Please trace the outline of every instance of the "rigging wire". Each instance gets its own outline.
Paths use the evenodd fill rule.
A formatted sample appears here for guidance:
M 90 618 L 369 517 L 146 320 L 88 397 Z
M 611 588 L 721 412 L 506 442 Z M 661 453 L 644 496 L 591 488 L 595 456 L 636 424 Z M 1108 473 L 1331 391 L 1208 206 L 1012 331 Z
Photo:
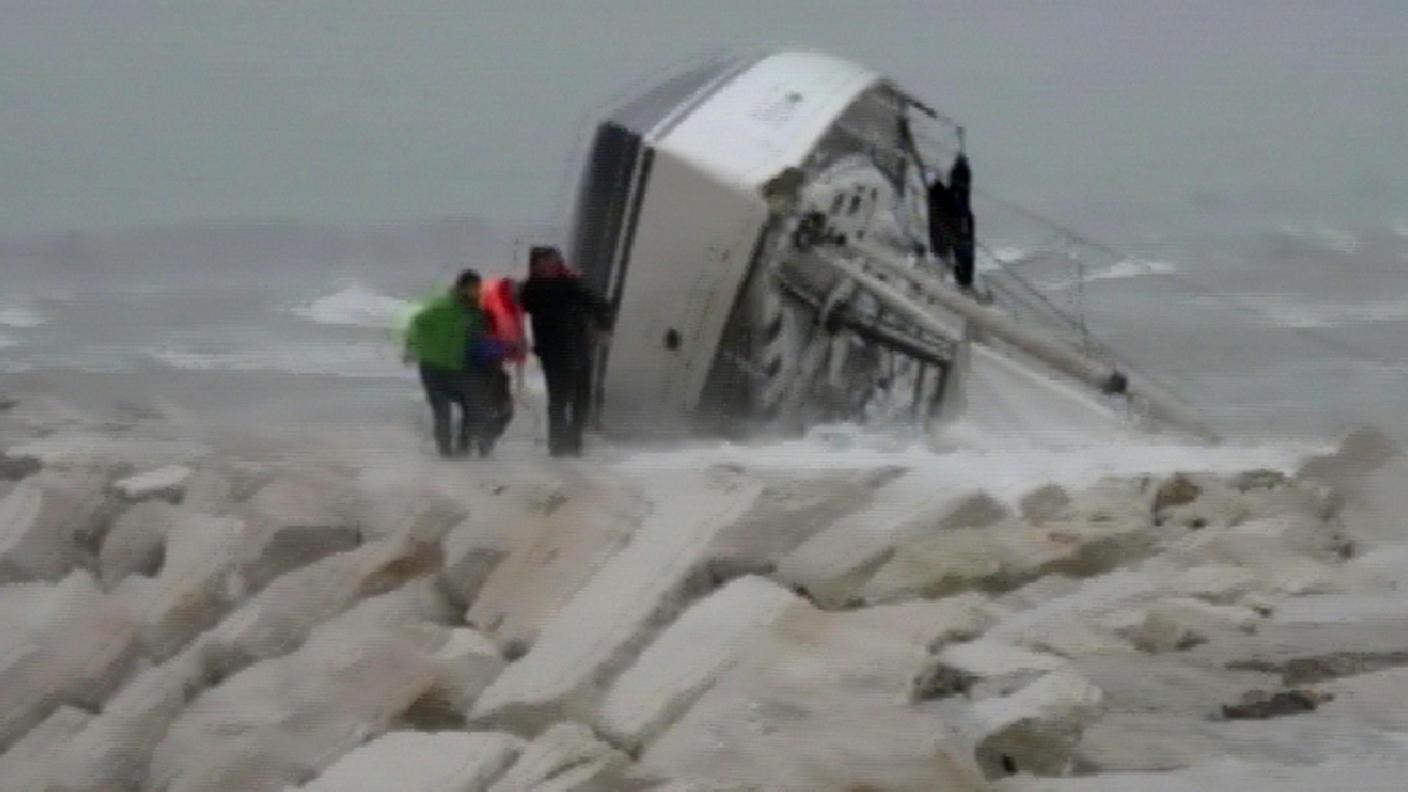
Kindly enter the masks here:
M 1180 285 L 1187 291 L 1207 300 L 1253 315 L 1269 326 L 1284 330 L 1324 348 L 1374 366 L 1408 375 L 1408 370 L 1403 363 L 1387 360 L 1364 351 L 1357 346 L 1327 334 L 1307 328 L 1285 325 L 1277 322 L 1273 316 L 1249 302 L 1219 291 L 1183 273 L 1151 270 L 1149 274 L 1160 276 Z M 1057 231 L 1079 245 L 1112 257 L 1120 261 L 1134 261 L 1135 257 L 1114 245 L 1090 238 L 1046 216 L 985 190 L 974 188 L 983 198 L 1004 208 Z

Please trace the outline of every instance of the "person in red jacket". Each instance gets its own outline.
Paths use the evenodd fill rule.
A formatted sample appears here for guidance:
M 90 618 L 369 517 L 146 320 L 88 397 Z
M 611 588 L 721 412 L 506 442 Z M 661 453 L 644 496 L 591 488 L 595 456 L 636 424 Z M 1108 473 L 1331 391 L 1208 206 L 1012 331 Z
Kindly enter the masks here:
M 497 341 L 503 351 L 503 362 L 493 367 L 489 374 L 488 392 L 492 416 L 486 425 L 481 443 L 481 454 L 488 454 L 513 418 L 513 387 L 505 365 L 513 363 L 520 388 L 523 381 L 523 370 L 527 355 L 526 337 L 523 310 L 518 301 L 518 285 L 509 277 L 495 277 L 485 281 L 480 291 L 480 304 L 486 319 L 488 335 Z

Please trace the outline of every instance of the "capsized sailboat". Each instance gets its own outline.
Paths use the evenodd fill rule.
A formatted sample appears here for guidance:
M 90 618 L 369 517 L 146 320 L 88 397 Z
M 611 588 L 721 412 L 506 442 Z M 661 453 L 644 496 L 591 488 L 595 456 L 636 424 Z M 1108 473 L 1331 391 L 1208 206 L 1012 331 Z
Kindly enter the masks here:
M 611 114 L 597 129 L 582 175 L 570 247 L 585 280 L 612 304 L 616 329 L 595 360 L 597 423 L 613 434 L 738 433 L 800 430 L 817 423 L 840 420 L 915 420 L 924 424 L 1002 405 L 1039 404 L 1074 429 L 1129 426 L 1169 428 L 1212 440 L 1217 434 L 1188 406 L 1071 329 L 1059 314 L 1044 317 L 1025 310 L 1020 280 L 987 277 L 974 288 L 953 282 L 953 252 L 933 249 L 930 189 L 948 163 L 928 162 L 914 141 L 916 124 L 953 124 L 878 72 L 823 54 L 792 52 L 714 62 L 663 82 Z

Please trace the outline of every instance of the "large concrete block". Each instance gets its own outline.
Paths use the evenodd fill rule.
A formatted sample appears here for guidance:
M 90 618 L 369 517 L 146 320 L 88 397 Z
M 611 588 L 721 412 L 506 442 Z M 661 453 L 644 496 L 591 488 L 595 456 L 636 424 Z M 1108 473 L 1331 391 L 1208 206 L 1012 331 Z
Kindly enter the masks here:
M 515 732 L 528 733 L 558 720 L 587 717 L 603 686 L 632 661 L 648 638 L 685 605 L 690 595 L 690 583 L 699 565 L 709 557 L 710 541 L 751 507 L 761 488 L 742 483 L 711 484 L 707 476 L 692 473 L 677 476 L 658 491 L 653 511 L 628 544 L 607 561 L 576 596 L 547 621 L 528 655 L 510 665 L 480 698 L 471 712 L 472 720 L 505 725 Z
M 112 485 L 113 490 L 125 500 L 134 501 L 158 499 L 173 503 L 180 502 L 184 495 L 186 486 L 193 474 L 193 470 L 189 467 L 181 465 L 173 465 L 147 471 L 115 481 Z
M 622 788 L 620 773 L 631 763 L 627 755 L 598 739 L 589 727 L 572 721 L 553 725 L 528 744 L 511 768 L 490 788 L 490 792 L 604 792 Z
M 288 784 L 306 783 L 345 753 L 386 730 L 395 719 L 436 684 L 436 668 L 430 656 L 444 640 L 443 634 L 428 630 L 418 637 L 410 631 L 351 630 L 320 627 L 297 652 L 253 665 L 201 694 L 175 721 L 153 754 L 148 788 L 170 792 L 222 792 L 233 789 L 261 792 L 281 790 Z
M 0 755 L 0 789 L 28 792 L 42 789 L 54 768 L 55 760 L 69 743 L 94 717 L 88 712 L 68 706 L 61 706 L 49 717 Z
M 630 539 L 645 514 L 646 504 L 636 494 L 616 483 L 568 472 L 563 477 L 522 494 L 507 493 L 485 501 L 478 514 L 472 513 L 464 525 L 457 527 L 446 547 L 451 554 L 445 575 L 453 590 L 469 604 L 466 620 L 515 655 L 534 643 L 547 620 L 577 594 Z M 489 567 L 493 568 L 476 590 L 475 580 Z M 501 557 L 496 558 L 495 547 L 503 548 Z
M 801 604 L 787 610 L 766 636 L 720 677 L 643 752 L 631 776 L 656 779 L 706 779 L 723 785 L 741 784 L 760 789 L 837 789 L 868 788 L 892 790 L 978 789 L 982 779 L 973 760 L 973 743 L 933 708 L 909 703 L 911 671 L 926 652 L 923 636 L 892 629 L 898 610 L 874 615 L 867 609 L 830 613 Z
M 46 473 L 24 479 L 0 503 L 0 583 L 34 579 L 59 580 L 76 566 L 90 564 L 110 515 L 108 504 L 101 492 L 101 480 L 88 473 L 52 474 Z
M 779 561 L 776 573 L 778 579 L 803 591 L 822 608 L 837 608 L 849 606 L 858 600 L 860 590 L 874 572 L 888 561 L 896 545 L 915 537 L 953 528 L 949 517 L 965 512 L 964 504 L 982 495 L 978 492 L 955 493 L 935 486 L 930 475 L 914 471 L 879 488 L 867 507 L 855 510 L 824 528 L 799 545 Z
M 123 589 L 134 606 L 142 627 L 143 643 L 149 655 L 159 660 L 171 656 L 198 634 L 216 624 L 245 594 L 242 575 L 246 554 L 252 545 L 257 546 L 263 537 L 262 527 L 234 518 L 209 516 L 187 512 L 180 514 L 168 531 L 162 573 L 153 581 L 133 578 Z
M 512 735 L 489 732 L 472 733 L 456 732 L 427 733 L 399 731 L 386 734 L 346 754 L 313 781 L 298 788 L 307 792 L 484 792 L 523 749 L 523 740 Z
M 972 709 L 982 734 L 977 747 L 977 759 L 988 778 L 1000 778 L 1020 772 L 1036 775 L 1058 776 L 1069 774 L 1073 751 L 1086 725 L 1104 713 L 1103 693 L 1073 669 L 1063 669 L 1045 675 L 1010 696 L 986 699 L 975 704 Z
M 137 659 L 136 628 L 131 614 L 122 600 L 102 594 L 89 574 L 80 571 L 53 585 L 36 583 L 5 587 L 2 598 L 14 597 L 26 604 L 23 621 L 4 626 L 6 651 L 0 657 L 0 751 L 65 704 L 97 709 L 120 684 Z
M 887 602 L 916 597 L 938 597 L 966 590 L 1009 591 L 1047 574 L 1058 573 L 1076 576 L 1097 574 L 1144 555 L 1152 549 L 1153 539 L 1142 520 L 1046 523 L 1041 528 L 1014 521 L 983 529 L 960 529 L 912 540 L 897 547 L 893 557 L 877 571 L 860 592 L 867 602 Z
M 371 542 L 351 551 L 339 553 L 281 577 L 245 603 L 212 630 L 201 637 L 201 652 L 213 674 L 224 677 L 258 660 L 279 656 L 297 649 L 317 626 L 342 614 L 366 596 L 393 591 L 411 581 L 427 578 L 439 569 L 439 546 L 406 541 Z M 378 607 L 377 603 L 368 603 L 369 608 Z
M 650 741 L 686 709 L 694 699 L 744 655 L 787 609 L 806 602 L 767 579 L 750 576 L 733 580 L 718 591 L 691 606 L 663 632 L 617 680 L 602 705 L 599 723 L 604 733 L 616 744 L 633 750 Z
M 160 573 L 164 558 L 167 538 L 173 527 L 181 522 L 186 513 L 176 507 L 161 501 L 148 501 L 134 505 L 122 512 L 104 538 L 99 554 L 98 563 L 103 585 L 110 589 L 130 575 L 154 577 Z
M 117 693 L 90 722 L 53 756 L 46 770 L 45 792 L 84 792 L 112 789 L 145 789 L 149 763 L 153 752 L 171 725 L 206 683 L 205 675 L 196 652 L 187 651 L 163 664 L 143 670 Z

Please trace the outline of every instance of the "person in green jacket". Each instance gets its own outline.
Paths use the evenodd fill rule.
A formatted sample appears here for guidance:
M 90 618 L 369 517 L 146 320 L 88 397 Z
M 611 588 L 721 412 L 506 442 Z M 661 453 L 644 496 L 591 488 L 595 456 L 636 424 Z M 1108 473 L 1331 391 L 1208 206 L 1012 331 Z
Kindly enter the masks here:
M 409 364 L 418 362 L 421 380 L 434 417 L 434 432 L 437 449 L 443 457 L 466 455 L 472 441 L 479 441 L 481 454 L 485 454 L 484 431 L 492 417 L 488 404 L 485 371 L 497 363 L 496 351 L 486 332 L 486 320 L 479 301 L 480 275 L 473 270 L 464 270 L 446 294 L 429 302 L 410 321 L 406 336 L 405 361 Z M 458 404 L 463 416 L 455 445 L 451 445 L 452 405 Z

